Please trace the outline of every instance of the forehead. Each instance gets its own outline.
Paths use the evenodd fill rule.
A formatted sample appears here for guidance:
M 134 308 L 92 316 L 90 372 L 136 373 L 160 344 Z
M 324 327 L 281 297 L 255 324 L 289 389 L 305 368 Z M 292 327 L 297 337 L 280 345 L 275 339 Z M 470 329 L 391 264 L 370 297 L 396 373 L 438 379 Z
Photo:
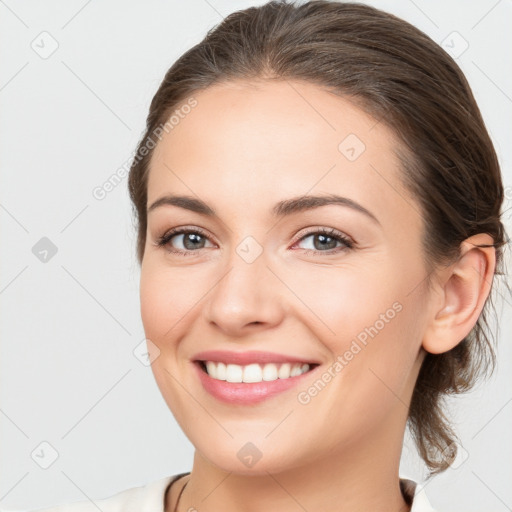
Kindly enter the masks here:
M 148 186 L 148 204 L 164 193 L 195 194 L 219 210 L 228 205 L 239 213 L 254 213 L 288 197 L 312 193 L 333 193 L 345 196 L 366 205 L 374 212 L 402 214 L 409 209 L 417 210 L 399 180 L 400 164 L 394 151 L 400 143 L 392 130 L 350 102 L 311 83 L 291 81 L 236 81 L 216 85 L 193 95 L 196 105 L 174 119 L 179 119 L 157 145 L 152 158 Z

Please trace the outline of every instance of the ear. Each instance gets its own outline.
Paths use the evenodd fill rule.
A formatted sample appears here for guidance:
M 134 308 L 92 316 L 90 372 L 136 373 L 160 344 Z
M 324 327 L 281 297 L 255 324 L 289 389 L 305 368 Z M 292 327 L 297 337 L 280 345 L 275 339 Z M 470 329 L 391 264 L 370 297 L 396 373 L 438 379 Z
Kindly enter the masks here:
M 492 285 L 496 262 L 495 250 L 492 237 L 486 233 L 480 233 L 464 240 L 461 244 L 461 256 L 456 262 L 442 271 L 439 277 L 438 289 L 439 293 L 432 302 L 432 314 L 425 332 L 422 345 L 426 351 L 435 354 L 446 352 L 453 348 L 465 338 L 476 324 Z M 490 247 L 475 247 L 478 245 L 490 245 Z

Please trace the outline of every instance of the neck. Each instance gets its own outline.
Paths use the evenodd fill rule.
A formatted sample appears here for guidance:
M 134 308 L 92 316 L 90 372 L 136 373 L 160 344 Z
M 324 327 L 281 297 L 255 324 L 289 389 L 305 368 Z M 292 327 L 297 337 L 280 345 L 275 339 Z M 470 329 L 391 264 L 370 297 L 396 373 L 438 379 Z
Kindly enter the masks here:
M 372 510 L 372 512 L 408 512 L 410 508 L 405 501 L 399 487 L 399 464 L 405 426 L 401 429 L 394 425 L 380 424 L 378 432 L 369 433 L 353 444 L 331 451 L 327 457 L 319 458 L 296 467 L 276 470 L 262 467 L 263 459 L 254 466 L 255 471 L 260 464 L 259 472 L 249 475 L 226 471 L 214 465 L 196 450 L 194 457 L 193 468 L 179 503 L 178 512 L 193 510 L 204 512 L 261 512 L 273 509 L 283 512 L 295 512 L 300 509 L 311 511 L 318 510 L 325 512 L 351 512 Z M 402 435 L 391 436 L 389 432 L 398 432 Z M 167 512 L 174 510 L 167 505 Z

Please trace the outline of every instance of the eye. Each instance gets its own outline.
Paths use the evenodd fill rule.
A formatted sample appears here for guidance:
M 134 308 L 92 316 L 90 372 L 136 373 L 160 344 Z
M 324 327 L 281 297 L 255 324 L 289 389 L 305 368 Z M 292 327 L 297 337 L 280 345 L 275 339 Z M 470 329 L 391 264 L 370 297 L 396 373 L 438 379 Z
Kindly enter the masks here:
M 211 241 L 205 232 L 198 228 L 185 228 L 173 228 L 157 239 L 155 243 L 158 247 L 165 247 L 168 252 L 186 256 L 191 255 L 201 249 L 206 248 L 205 243 Z M 309 254 L 321 253 L 330 254 L 348 250 L 353 248 L 355 244 L 351 239 L 334 229 L 322 228 L 318 228 L 302 236 L 292 247 L 296 246 L 302 241 L 311 238 L 312 242 L 309 248 L 303 249 Z M 183 247 L 183 249 L 174 247 L 172 242 L 176 238 Z
M 190 228 L 174 228 L 167 232 L 154 243 L 159 247 L 165 247 L 170 252 L 185 255 L 192 255 L 198 249 L 204 248 L 205 241 L 209 240 L 206 234 L 201 230 L 197 228 L 192 229 Z M 183 245 L 184 249 L 177 249 L 173 247 L 171 241 L 175 238 Z
M 314 231 L 312 231 L 301 237 L 295 245 L 304 240 L 311 239 L 311 241 L 305 249 L 308 254 L 321 252 L 329 254 L 336 253 L 347 250 L 352 249 L 355 245 L 353 241 L 346 236 L 334 229 L 319 228 Z M 341 246 L 336 247 L 339 242 Z

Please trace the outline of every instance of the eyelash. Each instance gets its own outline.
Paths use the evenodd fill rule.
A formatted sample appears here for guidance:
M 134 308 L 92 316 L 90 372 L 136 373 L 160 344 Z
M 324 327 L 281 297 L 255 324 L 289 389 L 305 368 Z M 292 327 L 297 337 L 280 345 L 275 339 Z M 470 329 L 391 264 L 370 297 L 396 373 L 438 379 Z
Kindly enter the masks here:
M 295 241 L 293 245 L 312 235 L 318 234 L 322 234 L 334 239 L 344 244 L 346 246 L 324 251 L 307 249 L 303 249 L 308 255 L 313 254 L 315 255 L 319 253 L 329 255 L 349 250 L 354 248 L 355 244 L 352 240 L 342 234 L 333 228 L 318 228 L 313 231 L 303 234 L 300 238 Z M 181 234 L 196 234 L 208 239 L 209 238 L 205 232 L 198 228 L 174 228 L 167 232 L 156 240 L 155 245 L 159 247 L 165 247 L 168 252 L 171 253 L 186 256 L 191 256 L 198 251 L 196 250 L 182 250 L 166 247 L 169 243 L 174 236 Z

